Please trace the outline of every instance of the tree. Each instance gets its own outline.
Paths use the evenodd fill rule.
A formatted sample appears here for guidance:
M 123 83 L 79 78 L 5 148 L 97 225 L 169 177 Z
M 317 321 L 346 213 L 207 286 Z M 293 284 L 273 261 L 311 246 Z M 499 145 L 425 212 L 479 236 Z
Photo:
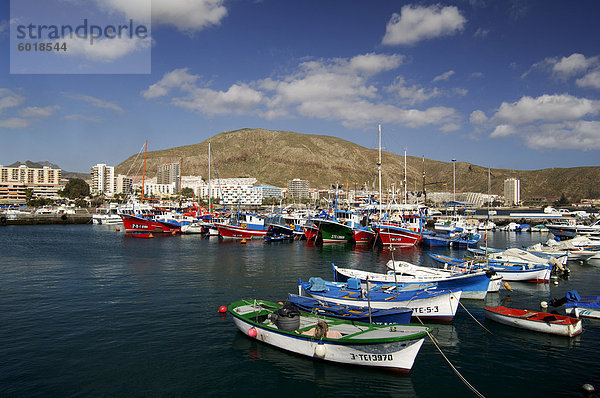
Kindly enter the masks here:
M 194 192 L 192 188 L 186 187 L 181 189 L 181 195 L 184 197 L 194 197 Z
M 560 199 L 554 203 L 557 205 L 566 205 L 570 203 L 566 197 L 564 193 L 562 193 Z
M 71 178 L 68 182 L 63 190 L 58 193 L 62 196 L 71 199 L 76 199 L 88 197 L 90 193 L 90 189 L 88 184 L 82 179 L 78 178 Z

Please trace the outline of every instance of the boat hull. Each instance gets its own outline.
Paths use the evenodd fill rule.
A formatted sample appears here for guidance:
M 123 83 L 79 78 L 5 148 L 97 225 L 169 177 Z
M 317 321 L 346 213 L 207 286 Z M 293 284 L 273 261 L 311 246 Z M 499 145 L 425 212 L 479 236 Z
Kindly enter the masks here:
M 500 306 L 498 307 L 484 307 L 485 317 L 493 321 L 510 326 L 533 331 L 552 334 L 569 337 L 572 337 L 582 333 L 582 325 L 580 320 L 575 318 L 559 315 L 533 311 L 513 309 Z
M 150 220 L 145 218 L 123 214 L 121 215 L 126 233 L 147 233 L 151 232 L 156 233 L 181 233 L 181 226 L 172 224 L 167 222 Z
M 267 326 L 262 323 L 256 322 L 251 318 L 242 316 L 236 312 L 238 308 L 232 304 L 228 310 L 233 317 L 234 324 L 243 333 L 257 340 L 281 349 L 311 358 L 340 364 L 355 365 L 373 368 L 381 368 L 403 374 L 408 373 L 411 369 L 424 340 L 424 335 L 429 328 L 420 326 L 404 325 L 378 326 L 383 331 L 381 335 L 389 336 L 397 333 L 399 337 L 374 340 L 369 340 L 366 335 L 371 334 L 376 336 L 378 332 L 367 324 L 352 325 L 348 323 L 337 325 L 330 323 L 330 318 L 325 320 L 330 325 L 329 330 L 333 330 L 337 327 L 356 330 L 358 325 L 366 331 L 365 337 L 349 338 L 345 336 L 337 338 L 316 338 L 311 335 L 281 330 L 274 326 Z M 314 317 L 301 316 L 301 325 L 307 320 L 314 322 Z
M 319 227 L 319 232 L 320 238 L 323 243 L 343 243 L 348 242 L 352 240 L 353 236 L 352 228 L 334 221 L 326 220 L 314 220 L 315 224 Z
M 374 227 L 374 228 L 381 242 L 384 246 L 390 246 L 412 247 L 421 242 L 422 238 L 418 233 L 398 226 L 381 224 Z
M 354 229 L 353 232 L 353 238 L 356 244 L 368 244 L 372 243 L 375 237 L 375 233 L 371 231 L 359 229 Z
M 215 226 L 219 232 L 220 236 L 226 239 L 262 239 L 266 236 L 267 230 L 257 230 L 244 228 L 237 226 L 222 224 L 217 224 L 216 222 Z

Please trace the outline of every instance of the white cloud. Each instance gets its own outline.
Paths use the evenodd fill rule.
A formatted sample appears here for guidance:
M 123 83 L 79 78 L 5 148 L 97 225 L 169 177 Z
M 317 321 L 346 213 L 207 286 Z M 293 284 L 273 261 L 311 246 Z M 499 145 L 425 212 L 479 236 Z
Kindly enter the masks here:
M 456 73 L 452 70 L 450 70 L 433 78 L 433 82 L 442 81 L 447 81 L 451 76 L 455 74 Z
M 440 5 L 425 7 L 407 5 L 402 7 L 401 14 L 394 13 L 391 18 L 386 27 L 386 33 L 382 40 L 382 44 L 387 45 L 411 45 L 423 40 L 430 39 L 441 36 L 450 35 L 454 34 L 462 30 L 467 20 L 462 16 L 457 7 L 452 6 L 442 7 Z
M 8 30 L 9 24 L 8 20 L 4 20 L 0 21 L 0 34 Z
M 413 105 L 441 95 L 441 92 L 437 88 L 427 91 L 422 87 L 415 85 L 407 85 L 405 79 L 399 75 L 395 80 L 393 84 L 387 87 L 386 90 L 395 94 L 403 100 L 403 102 Z
M 224 5 L 224 0 L 152 0 L 151 4 L 152 20 L 152 24 L 163 25 L 170 25 L 182 32 L 189 33 L 202 30 L 208 27 L 219 25 L 223 19 L 227 16 L 228 11 Z M 148 0 L 98 0 L 100 4 L 111 9 L 121 12 L 130 17 L 141 18 L 147 9 Z
M 219 91 L 206 88 L 195 88 L 189 92 L 186 96 L 172 99 L 172 103 L 181 107 L 208 115 L 223 114 L 246 114 L 251 112 L 262 101 L 263 95 L 261 92 L 257 91 L 245 84 L 234 84 L 226 91 Z
M 551 124 L 543 125 L 537 130 L 525 136 L 525 140 L 527 145 L 532 148 L 549 148 L 566 149 L 589 150 L 596 150 L 600 149 L 600 121 L 576 121 L 556 124 Z
M 547 121 L 552 121 L 575 120 L 588 116 L 597 114 L 600 110 L 600 101 L 583 98 L 579 98 L 566 94 L 561 95 L 544 95 L 534 98 L 527 96 L 522 97 L 518 102 L 510 103 L 503 102 L 498 111 L 493 117 L 498 122 L 514 125 L 518 125 L 530 123 L 538 120 Z
M 8 119 L 0 120 L 0 128 L 13 129 L 23 129 L 27 127 L 32 123 L 29 119 L 17 118 L 10 118 Z
M 597 70 L 592 71 L 581 78 L 576 80 L 576 84 L 581 87 L 600 89 L 600 69 L 595 69 Z
M 498 138 L 506 137 L 511 135 L 520 136 L 528 147 L 535 148 L 580 149 L 585 150 L 600 149 L 600 122 L 588 119 L 597 115 L 600 111 L 600 101 L 574 97 L 570 95 L 544 95 L 534 98 L 525 96 L 515 103 L 502 103 L 499 110 L 487 121 L 496 126 L 489 137 Z
M 75 36 L 71 37 L 65 37 L 55 42 L 60 44 L 65 43 L 69 51 L 62 52 L 56 52 L 56 55 L 64 57 L 69 56 L 81 57 L 96 62 L 109 63 L 133 53 L 146 49 L 151 45 L 150 38 L 145 39 L 124 37 L 107 38 L 94 40 L 92 44 L 86 39 Z
M 78 121 L 79 120 L 84 121 L 95 122 L 99 122 L 101 119 L 98 117 L 79 114 L 71 114 L 69 115 L 65 115 L 64 118 L 66 120 L 74 120 Z
M 0 88 L 0 112 L 8 108 L 15 107 L 21 104 L 25 101 L 25 97 L 17 94 L 11 90 L 6 88 Z
M 478 28 L 475 33 L 474 36 L 476 38 L 485 38 L 489 34 L 489 30 L 483 29 L 482 28 Z
M 122 108 L 118 105 L 114 103 L 102 100 L 98 98 L 87 95 L 80 94 L 66 93 L 61 93 L 71 99 L 79 101 L 84 101 L 89 103 L 93 106 L 99 108 L 112 110 L 120 113 L 124 112 Z
M 488 120 L 487 116 L 486 115 L 483 111 L 479 110 L 474 110 L 470 115 L 469 121 L 474 124 L 481 125 L 487 122 Z
M 27 107 L 21 110 L 19 114 L 22 117 L 34 117 L 32 118 L 41 117 L 49 117 L 57 110 L 61 108 L 58 106 L 47 106 L 45 107 Z
M 199 83 L 199 76 L 191 74 L 187 68 L 177 69 L 164 75 L 162 79 L 142 91 L 141 95 L 148 99 L 168 96 L 174 105 L 209 115 L 222 114 L 250 114 L 268 119 L 299 116 L 338 121 L 347 126 L 357 127 L 378 122 L 406 125 L 412 127 L 435 125 L 441 130 L 448 131 L 457 129 L 459 119 L 455 109 L 446 107 L 434 107 L 426 109 L 408 109 L 389 103 L 379 90 L 373 78 L 379 73 L 397 68 L 402 63 L 402 57 L 397 55 L 365 54 L 353 57 L 313 60 L 300 63 L 295 71 L 283 76 L 266 78 L 258 81 L 236 83 L 223 90 L 216 90 Z M 413 90 L 406 88 L 405 97 L 416 103 L 422 98 L 437 95 L 437 91 L 426 92 L 415 86 Z M 386 88 L 383 92 L 389 92 L 391 88 Z
M 161 80 L 154 84 L 153 84 L 147 89 L 142 92 L 142 96 L 147 99 L 160 97 L 167 95 L 172 88 L 179 88 L 184 90 L 187 88 L 188 90 L 193 88 L 199 76 L 190 74 L 188 72 L 189 68 L 179 68 L 165 74 Z
M 491 134 L 490 136 L 495 138 L 500 137 L 504 137 L 510 135 L 517 133 L 516 132 L 515 128 L 510 125 L 502 124 L 497 126 L 496 126 L 494 130 Z
M 574 53 L 568 57 L 563 57 L 558 61 L 555 62 L 552 68 L 553 72 L 557 73 L 566 77 L 578 74 L 585 71 L 593 65 L 598 64 L 598 57 L 587 58 L 583 55 L 578 53 Z

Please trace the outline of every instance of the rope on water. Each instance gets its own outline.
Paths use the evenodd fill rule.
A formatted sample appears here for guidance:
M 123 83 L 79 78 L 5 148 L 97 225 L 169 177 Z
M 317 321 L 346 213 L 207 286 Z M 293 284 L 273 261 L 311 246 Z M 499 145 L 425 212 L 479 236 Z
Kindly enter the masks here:
M 451 368 L 460 379 L 477 397 L 482 398 L 486 397 L 478 391 L 474 386 L 470 384 L 466 378 L 462 375 L 446 356 L 441 349 L 437 341 L 433 335 L 432 336 L 428 330 L 426 333 L 442 356 L 444 358 Z M 416 317 L 422 325 L 424 325 L 420 318 Z
M 494 334 L 488 329 L 474 317 L 460 301 L 459 302 L 460 306 L 469 314 L 474 321 L 486 331 L 491 334 Z

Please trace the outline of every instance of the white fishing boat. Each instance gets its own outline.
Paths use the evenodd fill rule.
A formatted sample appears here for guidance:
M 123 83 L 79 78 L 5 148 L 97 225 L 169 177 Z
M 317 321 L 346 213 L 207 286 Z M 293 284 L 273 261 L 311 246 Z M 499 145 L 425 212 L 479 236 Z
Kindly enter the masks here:
M 405 374 L 410 371 L 426 335 L 432 330 L 426 326 L 412 325 L 373 325 L 365 323 L 352 322 L 299 311 L 287 310 L 279 304 L 261 300 L 243 300 L 231 304 L 228 309 L 237 328 L 249 337 L 284 350 L 312 358 L 341 364 L 380 368 Z
M 484 307 L 485 317 L 496 322 L 515 327 L 533 331 L 546 333 L 569 337 L 573 337 L 582 333 L 582 327 L 581 320 L 562 315 L 528 310 L 510 308 L 499 306 L 497 307 Z

